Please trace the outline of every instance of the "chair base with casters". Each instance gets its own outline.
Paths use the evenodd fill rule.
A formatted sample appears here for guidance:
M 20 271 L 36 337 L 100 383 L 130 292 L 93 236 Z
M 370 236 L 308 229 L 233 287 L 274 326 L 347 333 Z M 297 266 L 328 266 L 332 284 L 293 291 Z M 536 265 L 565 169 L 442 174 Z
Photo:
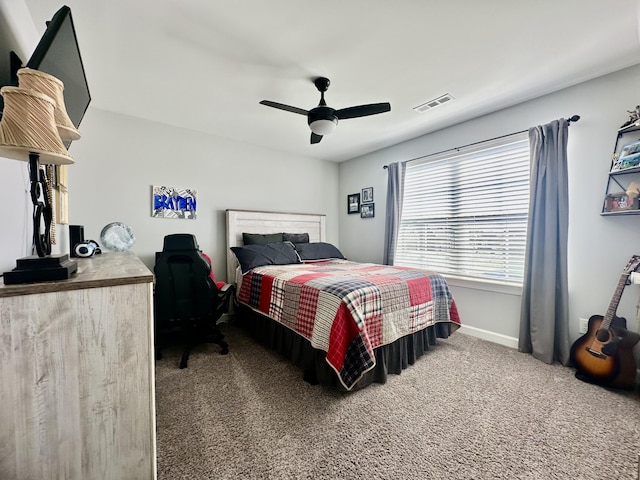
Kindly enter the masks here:
M 156 278 L 154 299 L 155 313 L 155 342 L 156 360 L 162 359 L 162 350 L 170 346 L 185 345 L 180 362 L 180 368 L 186 368 L 192 350 L 195 346 L 205 343 L 214 343 L 220 346 L 220 354 L 227 354 L 229 349 L 222 333 L 217 326 L 217 321 L 227 309 L 233 293 L 233 287 L 227 283 L 219 289 L 210 271 L 210 265 L 199 250 L 194 236 L 190 234 L 175 234 L 165 236 L 163 251 L 157 255 L 154 271 Z
M 229 346 L 224 340 L 224 336 L 211 319 L 204 319 L 192 318 L 187 320 L 177 319 L 178 320 L 170 319 L 160 328 L 156 328 L 155 350 L 156 354 L 155 359 L 159 361 L 162 357 L 162 350 L 168 347 L 179 345 L 184 345 L 184 349 L 180 360 L 179 369 L 188 368 L 188 361 L 191 351 L 194 347 L 204 343 L 212 343 L 220 346 L 220 354 L 225 356 L 229 351 Z M 231 285 L 227 285 L 219 292 L 227 297 L 231 297 L 233 289 Z M 223 298 L 219 300 L 223 305 L 228 305 L 229 298 Z

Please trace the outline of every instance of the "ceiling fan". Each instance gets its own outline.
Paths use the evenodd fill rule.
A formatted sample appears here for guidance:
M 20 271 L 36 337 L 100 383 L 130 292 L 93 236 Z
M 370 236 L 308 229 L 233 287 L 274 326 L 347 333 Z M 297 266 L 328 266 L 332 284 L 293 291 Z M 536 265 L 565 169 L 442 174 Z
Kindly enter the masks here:
M 311 110 L 307 110 L 267 100 L 263 100 L 259 102 L 260 104 L 307 116 L 307 120 L 311 131 L 311 136 L 310 143 L 315 144 L 320 142 L 323 136 L 332 133 L 335 129 L 339 120 L 361 117 L 382 113 L 390 111 L 390 103 L 381 103 L 361 105 L 339 109 L 337 110 L 328 106 L 325 101 L 324 94 L 327 90 L 330 84 L 330 79 L 323 77 L 319 77 L 314 80 L 315 87 L 321 92 L 321 97 L 319 105 Z

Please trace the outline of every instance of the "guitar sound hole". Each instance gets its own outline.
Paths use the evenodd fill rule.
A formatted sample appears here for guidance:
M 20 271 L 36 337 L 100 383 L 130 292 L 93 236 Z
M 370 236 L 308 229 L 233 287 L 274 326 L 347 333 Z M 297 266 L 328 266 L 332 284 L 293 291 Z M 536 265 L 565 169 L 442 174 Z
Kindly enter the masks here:
M 596 336 L 597 340 L 603 343 L 609 340 L 609 331 L 605 329 L 600 329 L 596 331 Z

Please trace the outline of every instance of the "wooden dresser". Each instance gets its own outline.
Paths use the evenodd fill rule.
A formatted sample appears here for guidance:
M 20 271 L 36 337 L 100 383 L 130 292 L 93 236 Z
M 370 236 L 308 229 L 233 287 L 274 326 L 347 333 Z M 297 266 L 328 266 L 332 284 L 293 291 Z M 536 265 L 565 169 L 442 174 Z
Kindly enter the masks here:
M 78 259 L 78 272 L 69 280 L 19 285 L 0 285 L 0 479 L 148 480 L 156 478 L 155 412 L 153 336 L 153 274 L 134 254 L 126 252 L 104 254 Z

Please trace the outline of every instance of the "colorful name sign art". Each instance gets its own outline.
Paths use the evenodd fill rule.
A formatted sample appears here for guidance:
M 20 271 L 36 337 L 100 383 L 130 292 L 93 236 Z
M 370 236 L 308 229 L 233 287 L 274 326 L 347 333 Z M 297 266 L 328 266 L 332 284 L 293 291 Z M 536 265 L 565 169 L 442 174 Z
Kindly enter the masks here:
M 197 215 L 196 210 L 196 189 L 186 189 L 164 186 L 152 186 L 152 217 L 161 218 L 196 219 Z

